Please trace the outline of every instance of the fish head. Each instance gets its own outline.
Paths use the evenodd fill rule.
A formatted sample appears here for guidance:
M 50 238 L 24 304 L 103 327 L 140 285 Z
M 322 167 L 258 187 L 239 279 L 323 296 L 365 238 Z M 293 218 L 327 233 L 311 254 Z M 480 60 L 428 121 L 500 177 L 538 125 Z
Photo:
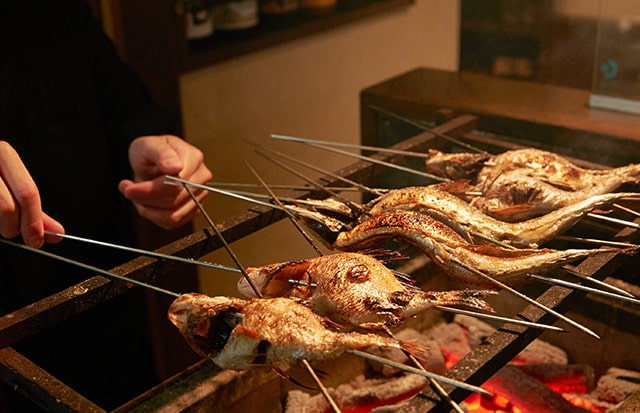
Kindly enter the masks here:
M 427 172 L 439 176 L 453 180 L 464 179 L 472 179 L 481 169 L 486 161 L 490 159 L 490 155 L 482 153 L 445 153 L 441 151 L 429 148 L 428 157 L 425 163 Z
M 182 295 L 175 299 L 168 311 L 168 318 L 178 329 L 185 339 L 196 352 L 206 357 L 211 357 L 221 351 L 228 341 L 232 331 L 243 320 L 241 311 L 246 301 L 237 298 L 220 296 L 214 297 L 197 293 L 191 293 Z
M 308 294 L 312 287 L 307 271 L 310 261 L 308 260 L 286 262 L 270 264 L 259 267 L 250 267 L 246 269 L 247 276 L 240 279 L 237 284 L 237 288 L 240 294 L 252 298 L 257 298 L 257 290 L 264 298 L 279 297 L 289 297 L 294 296 L 298 298 L 303 298 Z

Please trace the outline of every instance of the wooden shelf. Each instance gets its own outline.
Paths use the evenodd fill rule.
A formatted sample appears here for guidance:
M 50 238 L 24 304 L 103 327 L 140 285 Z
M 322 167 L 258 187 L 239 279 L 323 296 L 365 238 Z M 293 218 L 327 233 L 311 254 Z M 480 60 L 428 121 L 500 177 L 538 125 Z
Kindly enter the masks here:
M 304 37 L 374 16 L 390 12 L 412 4 L 415 0 L 339 0 L 337 6 L 330 11 L 322 13 L 316 13 L 300 10 L 278 20 L 262 15 L 259 25 L 250 29 L 226 31 L 222 30 L 215 30 L 212 36 L 203 39 L 191 40 L 184 39 L 184 33 L 178 43 L 186 45 L 181 52 L 180 67 L 180 72 L 186 72 L 224 61 L 291 41 L 297 40 Z

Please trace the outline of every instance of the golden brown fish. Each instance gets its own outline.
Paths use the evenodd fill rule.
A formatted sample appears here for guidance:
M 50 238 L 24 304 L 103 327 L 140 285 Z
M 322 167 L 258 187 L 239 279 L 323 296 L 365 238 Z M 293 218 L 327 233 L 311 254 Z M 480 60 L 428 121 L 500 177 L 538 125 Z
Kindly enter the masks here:
M 247 274 L 265 297 L 285 296 L 298 298 L 317 313 L 327 317 L 338 323 L 362 328 L 377 329 L 396 326 L 407 317 L 429 309 L 436 305 L 461 305 L 493 312 L 492 307 L 481 298 L 495 292 L 474 290 L 431 292 L 424 291 L 414 286 L 408 275 L 398 273 L 385 266 L 383 262 L 403 258 L 399 253 L 382 250 L 376 250 L 365 253 L 347 252 L 296 261 L 273 264 L 247 269 Z M 247 296 L 254 298 L 255 294 L 247 281 L 243 277 L 238 284 L 238 291 Z
M 525 172 L 529 176 L 534 177 L 557 188 L 569 191 L 584 191 L 586 196 L 598 193 L 606 193 L 614 190 L 624 183 L 637 182 L 640 176 L 640 164 L 631 164 L 615 168 L 603 169 L 588 169 L 580 167 L 566 158 L 552 152 L 531 148 L 511 150 L 494 156 L 488 161 L 476 177 L 476 186 L 481 187 L 488 185 L 500 176 L 513 171 Z
M 467 179 L 473 182 L 461 191 L 459 186 L 452 185 L 453 193 L 470 202 L 476 207 L 492 217 L 509 222 L 518 222 L 540 216 L 556 209 L 574 204 L 590 197 L 613 192 L 625 183 L 640 183 L 640 164 L 631 164 L 617 168 L 603 169 L 590 169 L 582 168 L 565 158 L 554 153 L 532 148 L 507 151 L 487 158 L 486 154 L 447 154 L 434 150 L 430 151 L 431 158 L 426 161 L 428 171 L 454 180 Z M 467 195 L 470 193 L 478 193 L 481 195 Z
M 639 198 L 640 194 L 636 193 L 612 193 L 593 196 L 548 213 L 540 217 L 513 223 L 501 221 L 485 214 L 458 197 L 442 189 L 440 184 L 427 186 L 405 188 L 391 191 L 371 201 L 367 206 L 370 214 L 375 215 L 386 211 L 398 209 L 414 210 L 429 215 L 455 229 L 458 233 L 473 236 L 477 241 L 490 240 L 500 243 L 504 243 L 519 247 L 531 248 L 549 241 L 559 234 L 576 224 L 580 219 L 593 210 L 625 198 Z
M 472 245 L 467 242 L 448 226 L 427 215 L 411 210 L 391 210 L 372 216 L 350 230 L 339 233 L 333 245 L 337 249 L 348 251 L 382 246 L 390 240 L 400 241 L 412 245 L 426 254 L 450 276 L 463 282 L 492 288 L 492 284 L 474 272 L 476 270 L 510 286 L 518 286 L 529 282 L 527 273 L 541 274 L 566 263 L 597 254 L 621 250 L 608 248 L 593 250 L 572 249 L 566 250 L 542 249 L 511 249 L 488 245 Z
M 580 190 L 598 185 L 606 192 L 613 191 L 623 183 L 637 182 L 640 177 L 640 164 L 631 164 L 615 168 L 603 169 L 589 169 L 580 167 L 567 158 L 552 152 L 531 148 L 509 150 L 494 156 L 484 153 L 446 153 L 433 149 L 429 150 L 429 157 L 426 162 L 426 168 L 428 172 L 454 180 L 463 179 L 469 179 L 479 186 L 493 182 L 498 176 L 511 171 L 518 170 L 560 189 L 569 190 Z
M 371 346 L 398 348 L 419 356 L 424 349 L 412 343 L 404 342 L 374 334 L 364 334 L 353 332 L 344 333 L 332 331 L 326 327 L 324 319 L 305 306 L 289 298 L 254 299 L 249 301 L 226 297 L 210 297 L 204 294 L 193 293 L 180 295 L 169 308 L 169 318 L 193 348 L 202 356 L 210 358 L 220 367 L 225 369 L 242 370 L 262 366 L 270 366 L 281 370 L 297 364 L 302 360 L 312 361 L 337 358 L 348 349 L 361 349 Z

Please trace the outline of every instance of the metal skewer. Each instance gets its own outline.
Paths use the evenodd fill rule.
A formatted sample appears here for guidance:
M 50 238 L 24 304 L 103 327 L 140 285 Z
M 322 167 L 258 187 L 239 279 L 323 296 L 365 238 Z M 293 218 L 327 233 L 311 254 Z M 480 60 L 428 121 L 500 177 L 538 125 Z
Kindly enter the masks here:
M 582 331 L 596 338 L 600 338 L 596 333 L 566 316 L 546 306 L 505 284 L 482 272 L 463 263 L 454 257 L 451 257 L 451 261 L 484 279 L 494 285 L 509 292 L 552 315 L 572 325 Z M 253 200 L 247 197 L 243 197 L 241 198 L 250 202 L 255 202 L 275 208 L 280 208 L 277 206 L 272 204 L 268 204 Z M 226 191 L 216 190 L 219 192 L 230 194 L 230 196 L 237 196 Z M 191 184 L 188 181 L 172 178 L 184 182 L 186 186 Z M 193 185 L 202 189 L 206 189 L 206 186 L 200 185 Z
M 219 182 L 218 182 L 208 182 L 205 184 L 212 187 L 241 188 L 262 188 L 262 186 L 258 184 L 250 183 Z M 310 191 L 316 188 L 312 186 L 300 185 L 272 184 L 269 186 L 273 189 L 278 189 L 298 191 Z M 356 192 L 361 191 L 357 188 L 353 187 L 341 187 L 336 186 L 332 187 L 323 187 L 330 190 L 335 191 L 349 191 Z
M 316 252 L 319 256 L 323 255 L 317 245 L 312 241 L 311 237 L 304 229 L 299 222 L 297 218 L 293 213 L 286 209 L 280 200 L 257 172 L 249 163 L 245 161 L 246 165 L 253 174 L 259 181 L 263 188 L 268 192 L 272 199 L 277 205 L 286 210 L 291 222 L 293 223 L 296 228 Z
M 550 314 L 564 321 L 591 336 L 600 339 L 598 335 L 590 329 L 564 315 L 533 299 L 502 282 L 476 269 L 465 264 L 456 258 L 452 256 L 451 261 L 473 273 L 481 278 L 502 289 L 509 292 L 514 295 Z
M 182 183 L 183 186 L 204 217 L 211 228 L 219 239 L 230 256 L 258 298 L 262 298 L 262 294 L 247 273 L 244 266 L 240 262 L 238 258 L 222 235 L 222 234 L 194 194 L 186 183 Z
M 0 237 L 0 242 L 38 254 L 60 261 L 97 273 L 109 278 L 133 284 L 146 288 L 174 297 L 179 297 L 180 294 L 137 280 L 112 273 L 108 271 L 64 257 L 39 249 L 34 248 L 26 245 L 17 243 Z
M 236 255 L 223 237 L 221 233 L 198 200 L 188 186 L 187 183 L 182 183 L 185 189 L 216 234 L 223 243 L 225 248 L 241 271 L 245 279 L 249 284 L 258 298 L 262 298 L 263 296 L 247 273 L 245 267 L 240 262 Z M 301 359 L 302 364 L 315 382 L 328 403 L 334 412 L 335 413 L 341 413 L 341 410 L 328 392 L 327 388 L 324 385 L 315 372 L 312 367 L 306 359 Z
M 252 198 L 238 194 L 234 192 L 212 187 L 205 185 L 192 182 L 176 177 L 167 175 L 165 178 L 167 179 L 164 183 L 168 185 L 181 186 L 186 186 L 195 188 L 205 190 L 216 193 L 221 194 L 252 203 L 270 208 L 274 208 L 286 212 L 286 209 L 283 209 L 276 205 L 270 203 L 262 202 Z
M 466 315 L 477 318 L 491 320 L 534 328 L 544 329 L 559 332 L 566 332 L 565 330 L 559 327 L 555 326 L 506 317 L 500 316 L 493 314 L 483 313 L 466 310 L 453 307 L 449 307 L 440 305 L 436 305 L 435 308 L 441 311 L 456 314 Z M 288 279 L 287 282 L 297 285 L 311 287 L 315 287 L 315 284 L 300 280 Z
M 638 216 L 640 217 L 640 212 L 636 211 L 635 211 L 632 209 L 616 203 L 613 204 L 613 206 L 621 210 L 629 213 L 633 215 Z
M 560 269 L 568 274 L 578 278 L 586 282 L 589 282 L 606 289 L 614 293 L 632 298 L 636 298 L 635 295 L 623 289 L 600 280 L 582 274 L 576 271 L 567 265 L 564 266 Z
M 426 131 L 444 139 L 478 153 L 488 154 L 488 152 L 482 150 L 460 140 L 445 134 L 436 131 L 420 123 L 383 108 L 376 105 L 369 105 L 370 108 L 377 112 L 382 113 L 395 118 L 401 121 L 424 131 Z
M 636 247 L 639 245 L 630 243 L 624 242 L 613 241 L 579 237 L 575 236 L 557 235 L 554 239 L 558 240 L 573 241 L 586 243 L 599 245 L 603 245 L 622 248 L 627 248 Z
M 588 213 L 587 216 L 593 218 L 609 222 L 614 223 L 633 228 L 638 229 L 640 229 L 640 224 L 634 222 L 606 216 L 594 213 Z
M 441 399 L 447 401 L 456 412 L 461 413 L 465 413 L 462 409 L 449 395 L 440 384 L 440 383 L 434 380 L 428 379 L 427 380 L 430 386 Z M 316 252 L 320 256 L 324 255 L 315 244 L 313 240 L 299 223 L 293 214 L 290 214 L 290 220 Z M 283 207 L 281 202 L 269 186 L 257 173 L 254 169 L 247 164 L 252 172 L 256 177 L 267 192 L 272 196 L 274 201 L 280 206 Z M 404 352 L 414 365 L 419 369 L 426 372 L 424 367 L 415 356 L 406 351 Z M 387 327 L 384 331 L 391 337 L 395 339 L 394 335 Z
M 458 413 L 465 413 L 458 403 L 454 401 L 446 391 L 437 380 L 427 379 L 429 385 L 439 397 L 449 403 L 454 410 Z M 416 368 L 426 372 L 427 370 L 419 360 L 414 355 L 407 351 L 403 350 L 404 353 L 409 360 L 414 364 Z M 393 333 L 389 328 L 384 328 L 385 333 L 390 337 L 396 340 L 398 340 Z
M 535 274 L 528 274 L 527 276 L 534 279 L 550 284 L 556 284 L 566 286 L 577 289 L 611 298 L 618 300 L 625 301 L 635 304 L 640 305 L 640 300 L 638 299 L 625 296 L 604 291 L 594 288 L 572 283 L 557 279 L 543 276 Z
M 402 166 L 393 164 L 389 162 L 384 161 L 353 153 L 330 147 L 317 144 L 307 143 L 307 145 L 313 146 L 324 150 L 344 155 L 350 157 L 381 165 L 389 167 L 416 175 L 429 178 L 441 182 L 451 182 L 451 180 L 439 176 L 416 170 Z M 285 135 L 270 135 L 273 137 L 282 137 Z
M 147 256 L 190 264 L 233 272 L 240 272 L 238 268 L 229 267 L 218 264 L 186 258 L 165 254 L 155 252 L 136 248 L 119 245 L 96 240 L 84 238 L 67 234 L 63 234 L 49 231 L 45 231 L 46 234 L 54 236 L 97 245 L 126 251 Z
M 288 166 L 274 159 L 267 156 L 258 150 L 257 153 L 289 172 L 313 185 L 318 189 L 324 191 L 332 197 L 339 200 L 347 205 L 351 210 L 356 211 L 360 213 L 364 212 L 362 207 L 342 197 L 335 192 L 329 190 L 318 182 L 308 177 Z
M 443 382 L 466 390 L 490 396 L 493 394 L 486 390 L 476 386 L 461 382 L 439 375 L 418 369 L 377 356 L 359 350 L 347 349 L 346 352 L 387 365 L 418 375 Z
M 334 173 L 325 169 L 318 167 L 275 150 L 263 147 L 256 144 L 252 145 L 257 146 L 262 150 L 267 151 L 292 162 L 328 176 L 346 183 L 354 188 L 357 188 L 363 191 L 379 196 L 386 192 L 386 190 L 371 188 L 362 184 Z M 325 189 L 330 188 L 321 186 L 319 189 Z M 274 163 L 275 163 L 274 159 L 266 157 Z M 302 177 L 304 179 L 308 182 L 308 178 Z M 266 154 L 260 154 L 265 158 Z M 279 165 L 284 168 L 281 163 Z M 312 183 L 314 185 L 318 184 Z
M 409 156 L 428 159 L 430 155 L 425 153 L 419 152 L 401 150 L 390 148 L 379 147 L 355 144 L 350 144 L 342 142 L 321 140 L 302 138 L 284 135 L 272 134 L 271 137 L 275 139 L 297 142 L 315 144 L 326 146 L 331 146 L 340 147 L 363 150 L 385 153 L 398 154 L 398 155 Z
M 542 329 L 559 332 L 566 332 L 566 330 L 556 326 L 537 323 L 524 320 L 516 319 L 494 315 L 493 314 L 481 313 L 466 310 L 438 305 L 436 308 L 441 311 L 446 312 L 465 315 L 477 318 L 483 318 L 489 320 L 497 321 L 505 323 L 510 323 L 516 325 L 521 325 L 527 327 Z
M 619 296 L 626 296 L 632 298 L 636 298 L 631 293 L 602 281 L 583 276 L 578 273 L 572 272 L 566 265 L 563 269 L 584 280 L 600 286 L 615 293 L 612 298 Z M 252 198 L 239 194 L 235 191 L 221 191 L 219 192 L 232 196 L 239 195 L 236 197 L 248 201 Z M 566 287 L 572 287 L 576 289 L 581 289 L 581 285 L 563 280 L 562 285 Z M 290 214 L 290 211 L 282 204 L 277 205 L 262 203 L 258 204 L 274 207 L 278 207 Z M 624 243 L 618 243 L 612 242 L 613 246 L 632 247 L 638 247 L 634 244 Z M 274 195 L 251 194 L 251 196 L 267 198 L 274 200 Z M 516 249 L 516 248 L 507 244 L 499 243 L 503 247 Z M 549 327 L 543 324 L 538 324 L 537 327 L 542 328 Z M 556 278 L 549 278 L 547 282 L 552 282 Z M 574 237 L 563 237 L 566 239 L 574 239 Z M 507 322 L 514 319 L 506 319 L 503 321 Z M 608 241 L 600 240 L 592 240 L 595 241 L 602 241 L 605 243 Z M 479 235 L 474 233 L 475 236 L 480 236 L 480 238 L 485 238 Z M 248 195 L 247 193 L 243 193 L 244 195 Z

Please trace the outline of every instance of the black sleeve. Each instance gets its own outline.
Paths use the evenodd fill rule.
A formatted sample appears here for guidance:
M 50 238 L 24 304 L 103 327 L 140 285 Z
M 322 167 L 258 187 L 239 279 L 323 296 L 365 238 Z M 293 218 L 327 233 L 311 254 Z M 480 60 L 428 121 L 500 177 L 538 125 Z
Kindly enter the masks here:
M 97 94 L 104 118 L 107 135 L 118 138 L 120 147 L 128 148 L 129 143 L 136 137 L 146 135 L 177 133 L 178 115 L 171 113 L 153 102 L 146 87 L 137 75 L 121 59 L 115 47 L 94 16 L 90 8 L 82 1 L 79 1 L 77 20 L 86 34 L 86 41 L 85 48 L 90 53 L 92 68 L 94 74 Z

